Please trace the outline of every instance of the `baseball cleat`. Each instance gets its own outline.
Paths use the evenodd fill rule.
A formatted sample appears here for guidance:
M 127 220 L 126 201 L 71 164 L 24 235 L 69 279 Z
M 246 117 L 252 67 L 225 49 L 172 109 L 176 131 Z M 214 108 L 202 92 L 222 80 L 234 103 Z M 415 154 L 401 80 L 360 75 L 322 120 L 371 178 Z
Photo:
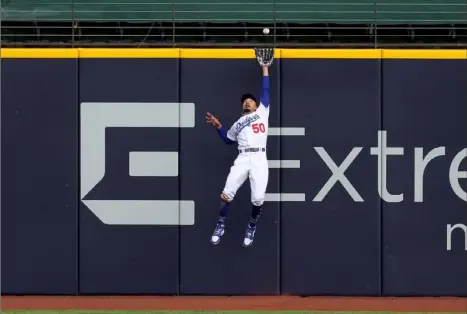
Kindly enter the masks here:
M 252 227 L 249 225 L 246 231 L 243 244 L 244 247 L 250 247 L 253 243 L 256 230 L 256 226 L 254 227 Z
M 216 245 L 220 242 L 220 238 L 221 238 L 225 231 L 225 225 L 222 223 L 220 223 L 218 222 L 215 229 L 213 234 L 211 238 L 211 243 L 215 245 Z

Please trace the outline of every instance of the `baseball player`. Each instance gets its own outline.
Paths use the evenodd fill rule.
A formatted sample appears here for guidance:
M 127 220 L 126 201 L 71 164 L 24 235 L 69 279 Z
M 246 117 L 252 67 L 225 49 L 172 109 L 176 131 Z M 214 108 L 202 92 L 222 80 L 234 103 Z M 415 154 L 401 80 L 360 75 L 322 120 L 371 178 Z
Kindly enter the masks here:
M 268 130 L 269 107 L 270 103 L 269 90 L 269 67 L 272 63 L 274 56 L 274 49 L 255 49 L 256 58 L 262 68 L 263 78 L 260 102 L 251 94 L 244 94 L 241 98 L 243 109 L 242 115 L 227 132 L 217 118 L 208 112 L 206 116 L 207 122 L 214 126 L 226 144 L 238 143 L 239 154 L 233 163 L 221 194 L 221 205 L 219 218 L 210 242 L 217 245 L 225 231 L 225 223 L 230 203 L 234 198 L 237 191 L 248 178 L 250 182 L 252 209 L 250 220 L 245 233 L 243 245 L 247 248 L 253 244 L 257 223 L 261 213 L 268 181 L 269 171 L 266 149 Z

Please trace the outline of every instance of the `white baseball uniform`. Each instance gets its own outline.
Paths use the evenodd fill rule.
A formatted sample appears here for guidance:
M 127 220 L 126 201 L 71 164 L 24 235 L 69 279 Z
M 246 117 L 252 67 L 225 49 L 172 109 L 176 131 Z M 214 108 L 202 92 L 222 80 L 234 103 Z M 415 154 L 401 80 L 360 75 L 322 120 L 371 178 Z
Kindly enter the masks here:
M 230 199 L 234 198 L 237 191 L 248 177 L 249 178 L 251 191 L 251 201 L 255 206 L 259 206 L 263 205 L 266 190 L 268 182 L 269 170 L 266 150 L 267 144 L 269 112 L 269 76 L 263 76 L 263 87 L 259 105 L 256 111 L 245 115 L 238 119 L 232 126 L 224 136 L 220 131 L 221 135 L 228 144 L 238 143 L 239 154 L 232 165 L 223 190 L 223 194 L 227 195 Z

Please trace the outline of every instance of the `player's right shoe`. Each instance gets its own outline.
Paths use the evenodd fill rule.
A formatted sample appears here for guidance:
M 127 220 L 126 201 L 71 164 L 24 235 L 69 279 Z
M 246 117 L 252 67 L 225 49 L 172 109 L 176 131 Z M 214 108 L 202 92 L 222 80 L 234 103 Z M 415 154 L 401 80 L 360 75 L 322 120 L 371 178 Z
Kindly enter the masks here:
M 221 238 L 225 231 L 225 224 L 221 222 L 218 222 L 215 229 L 213 235 L 212 233 L 211 242 L 212 244 L 217 245 L 220 241 Z

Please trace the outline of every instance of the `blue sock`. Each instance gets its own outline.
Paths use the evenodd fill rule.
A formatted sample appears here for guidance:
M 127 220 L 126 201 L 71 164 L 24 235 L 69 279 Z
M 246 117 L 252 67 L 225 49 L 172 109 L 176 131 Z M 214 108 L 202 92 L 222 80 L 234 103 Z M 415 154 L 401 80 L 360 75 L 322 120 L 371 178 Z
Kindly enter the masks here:
M 260 216 L 262 210 L 262 206 L 257 206 L 253 205 L 252 208 L 252 213 L 250 219 L 249 226 L 251 227 L 255 227 L 258 220 Z
M 221 203 L 221 207 L 219 217 L 219 223 L 224 223 L 228 213 L 228 210 L 230 203 L 222 201 Z

